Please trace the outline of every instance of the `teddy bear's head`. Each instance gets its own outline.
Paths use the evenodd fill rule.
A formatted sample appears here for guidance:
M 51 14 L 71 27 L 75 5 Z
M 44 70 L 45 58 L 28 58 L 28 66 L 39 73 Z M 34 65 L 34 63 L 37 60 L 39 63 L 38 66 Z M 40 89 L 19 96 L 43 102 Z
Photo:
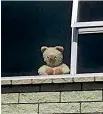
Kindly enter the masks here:
M 50 47 L 43 46 L 42 48 L 41 46 L 41 52 L 42 50 L 44 60 L 47 64 L 49 66 L 54 67 L 58 66 L 62 63 L 63 59 L 63 54 L 64 48 L 62 46 Z

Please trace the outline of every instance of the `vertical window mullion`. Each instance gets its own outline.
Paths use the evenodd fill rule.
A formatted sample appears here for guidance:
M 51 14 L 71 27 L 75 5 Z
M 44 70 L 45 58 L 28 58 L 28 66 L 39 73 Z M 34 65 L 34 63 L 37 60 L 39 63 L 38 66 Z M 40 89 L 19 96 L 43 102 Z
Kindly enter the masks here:
M 71 75 L 75 75 L 77 70 L 77 46 L 78 36 L 78 32 L 76 28 L 74 27 L 72 27 L 72 33 L 71 46 L 71 62 L 70 66 L 71 70 Z M 76 22 L 77 24 L 78 7 L 78 4 L 79 0 L 73 0 L 72 14 L 71 25 L 71 26 L 75 24 Z
M 71 25 L 72 27 L 76 22 L 77 24 L 77 20 L 78 10 L 78 4 L 79 4 L 78 0 L 73 0 L 72 12 Z
M 71 71 L 71 75 L 76 75 L 77 69 L 77 50 L 78 36 L 78 30 L 76 28 L 72 28 L 72 35 L 71 48 L 71 67 L 70 65 Z

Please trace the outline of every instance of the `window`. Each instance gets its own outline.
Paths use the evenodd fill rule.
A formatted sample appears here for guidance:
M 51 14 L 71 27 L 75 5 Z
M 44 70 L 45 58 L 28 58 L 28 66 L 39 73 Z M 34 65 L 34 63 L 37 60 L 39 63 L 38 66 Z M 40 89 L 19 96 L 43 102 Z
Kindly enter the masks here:
M 41 46 L 52 46 L 61 45 L 65 48 L 64 55 L 64 61 L 69 67 L 70 65 L 70 61 L 71 41 L 71 26 L 70 28 L 71 21 L 72 5 L 72 1 L 66 2 L 68 1 L 37 1 L 2 1 L 1 4 L 1 17 L 2 29 L 1 33 L 2 35 L 1 39 L 2 43 L 2 52 L 1 56 L 2 62 L 2 77 L 9 76 L 26 76 L 30 75 L 37 76 L 38 74 L 37 72 L 39 67 L 43 65 L 44 63 L 42 54 L 40 50 Z
M 103 5 L 102 1 L 79 1 L 78 14 L 78 20 L 79 22 L 92 21 L 102 21 L 103 19 Z
M 78 56 L 77 63 L 77 73 L 103 73 L 103 54 L 101 50 L 103 49 L 103 33 L 98 33 L 100 34 L 94 33 L 92 34 L 79 34 L 78 39 L 78 47 L 77 54 L 78 52 L 77 58 Z
M 76 74 L 87 73 L 103 73 L 103 59 L 102 61 L 103 55 L 103 51 L 102 53 L 103 45 L 103 11 L 102 13 L 103 6 L 103 2 L 101 1 L 84 1 L 74 0 L 73 3 L 73 7 L 72 24 L 71 22 L 72 30 L 72 43 L 71 60 L 71 74 L 76 75 Z
M 1 31 L 2 35 L 1 39 L 2 43 L 2 77 L 9 76 L 25 76 L 29 75 L 38 76 L 37 69 L 44 64 L 42 54 L 40 50 L 41 46 L 52 46 L 61 45 L 65 48 L 64 55 L 64 61 L 70 68 L 70 75 L 74 76 L 78 74 L 94 73 L 97 74 L 103 73 L 103 59 L 102 61 L 103 55 L 102 51 L 103 45 L 103 1 L 84 1 L 75 0 L 71 1 L 35 1 L 15 1 L 17 2 L 12 1 L 8 2 L 9 1 L 1 1 L 1 17 L 2 27 Z

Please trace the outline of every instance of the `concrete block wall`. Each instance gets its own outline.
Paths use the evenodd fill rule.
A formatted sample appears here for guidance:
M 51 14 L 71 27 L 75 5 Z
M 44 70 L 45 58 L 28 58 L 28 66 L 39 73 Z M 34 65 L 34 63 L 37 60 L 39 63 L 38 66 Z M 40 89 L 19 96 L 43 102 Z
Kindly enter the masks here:
M 103 83 L 101 82 L 76 82 L 74 83 L 62 83 L 36 84 L 37 85 L 33 84 L 25 85 L 27 84 L 21 85 L 2 85 L 1 104 L 2 102 L 1 109 L 1 114 L 67 114 L 71 113 L 75 114 L 79 113 L 90 114 L 103 114 Z

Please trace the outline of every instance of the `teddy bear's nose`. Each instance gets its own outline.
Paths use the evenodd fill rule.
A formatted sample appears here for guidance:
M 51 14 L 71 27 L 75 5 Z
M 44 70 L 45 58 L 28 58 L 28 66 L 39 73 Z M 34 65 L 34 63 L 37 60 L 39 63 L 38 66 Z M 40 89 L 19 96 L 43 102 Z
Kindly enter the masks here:
M 49 55 L 48 58 L 50 61 L 55 60 L 55 56 L 53 55 Z

